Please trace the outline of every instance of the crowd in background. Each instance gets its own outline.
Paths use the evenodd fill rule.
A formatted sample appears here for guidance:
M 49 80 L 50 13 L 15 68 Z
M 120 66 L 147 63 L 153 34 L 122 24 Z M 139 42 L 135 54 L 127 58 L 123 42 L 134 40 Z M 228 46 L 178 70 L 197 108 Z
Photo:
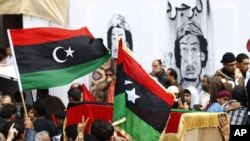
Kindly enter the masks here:
M 250 124 L 250 115 L 248 114 L 250 109 L 250 97 L 248 93 L 250 92 L 250 74 L 249 70 L 250 60 L 246 54 L 241 53 L 236 56 L 232 52 L 227 52 L 222 57 L 221 62 L 224 66 L 218 69 L 213 75 L 206 75 L 200 76 L 202 69 L 196 69 L 194 65 L 187 65 L 185 71 L 181 72 L 182 81 L 178 83 L 178 72 L 173 68 L 163 68 L 162 63 L 160 59 L 153 60 L 152 65 L 152 71 L 148 74 L 151 76 L 170 92 L 176 94 L 176 100 L 172 108 L 188 110 L 194 110 L 210 112 L 225 112 L 229 114 L 231 125 L 241 125 Z M 62 101 L 58 97 L 50 95 L 48 89 L 39 89 L 37 92 L 37 100 L 31 105 L 25 105 L 28 117 L 26 117 L 25 111 L 20 96 L 20 92 L 16 92 L 15 94 L 3 94 L 0 100 L 1 107 L 0 114 L 0 140 L 14 140 L 18 139 L 23 140 L 33 140 L 37 141 L 58 140 L 84 140 L 94 140 L 98 141 L 111 139 L 114 140 L 119 140 L 113 136 L 114 132 L 114 128 L 111 123 L 103 121 L 97 120 L 92 123 L 90 134 L 86 135 L 82 134 L 88 120 L 83 118 L 83 121 L 77 125 L 66 127 L 64 125 L 66 113 L 66 108 Z M 113 68 L 105 69 L 105 79 L 97 84 L 96 88 L 93 92 L 93 96 L 96 102 L 107 103 L 114 103 L 114 91 L 116 79 L 116 73 Z M 84 100 L 82 94 L 82 84 L 78 83 L 72 84 L 67 93 L 69 103 L 79 102 Z M 7 50 L 0 50 L 0 64 L 13 63 L 8 47 Z M 198 70 L 197 75 L 192 75 Z M 180 59 L 178 63 L 182 63 Z M 203 65 L 197 65 L 201 67 Z
M 249 97 L 250 87 L 250 76 L 249 67 L 250 63 L 249 56 L 243 53 L 241 53 L 236 56 L 230 52 L 226 52 L 222 57 L 221 62 L 223 65 L 223 67 L 217 70 L 214 75 L 209 75 L 205 74 L 202 78 L 196 78 L 201 80 L 201 89 L 198 88 L 198 85 L 190 86 L 186 87 L 177 82 L 178 75 L 177 71 L 171 68 L 163 69 L 162 65 L 161 60 L 157 59 L 152 62 L 152 72 L 149 74 L 158 80 L 163 86 L 176 95 L 176 100 L 172 108 L 184 109 L 189 110 L 195 110 L 211 112 L 225 112 L 229 114 L 230 120 L 230 125 L 241 125 L 250 124 L 250 115 L 248 114 L 250 109 L 250 101 Z

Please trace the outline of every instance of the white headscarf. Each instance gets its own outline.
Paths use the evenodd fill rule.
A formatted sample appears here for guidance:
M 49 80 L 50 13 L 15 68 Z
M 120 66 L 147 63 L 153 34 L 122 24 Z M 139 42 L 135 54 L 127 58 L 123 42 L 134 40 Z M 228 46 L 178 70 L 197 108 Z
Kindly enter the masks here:
M 199 104 L 199 99 L 198 90 L 196 88 L 192 87 L 187 87 L 189 88 L 185 88 L 191 93 L 191 98 L 190 107 L 192 110 L 193 106 L 193 105 L 198 104 Z

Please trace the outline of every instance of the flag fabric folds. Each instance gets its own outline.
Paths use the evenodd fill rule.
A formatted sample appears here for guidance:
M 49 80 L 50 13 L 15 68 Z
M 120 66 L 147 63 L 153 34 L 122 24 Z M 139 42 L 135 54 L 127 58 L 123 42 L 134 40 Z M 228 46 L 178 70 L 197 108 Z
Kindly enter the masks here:
M 67 84 L 79 77 L 83 76 L 93 71 L 106 62 L 110 57 L 110 55 L 107 49 L 104 45 L 102 39 L 95 39 L 86 27 L 79 29 L 75 30 L 71 30 L 59 28 L 51 28 L 48 27 L 44 28 L 17 29 L 9 30 L 9 37 L 13 47 L 22 86 L 23 89 L 37 89 L 48 88 Z
M 154 141 L 159 140 L 166 126 L 169 117 L 170 109 L 173 104 L 175 98 L 173 94 L 168 92 L 157 82 L 146 73 L 141 66 L 135 59 L 131 51 L 126 47 L 122 46 L 122 41 L 120 41 L 119 48 L 118 58 L 117 63 L 117 77 L 115 91 L 115 98 L 113 120 L 115 127 L 122 135 L 126 136 L 129 140 L 144 141 Z
M 82 97 L 83 101 L 90 101 L 94 102 L 95 100 L 94 96 L 92 95 L 85 85 L 86 84 L 82 84 Z
M 85 118 L 85 119 L 89 118 L 89 120 L 86 126 L 85 130 L 85 134 L 87 134 L 89 133 L 89 129 L 92 122 L 97 119 L 105 121 L 110 121 L 112 120 L 113 110 L 113 104 L 106 103 L 90 102 L 81 102 L 79 103 L 69 103 L 67 107 L 66 117 L 67 121 L 66 127 L 67 126 L 77 124 L 81 122 L 82 122 L 82 116 L 86 117 Z

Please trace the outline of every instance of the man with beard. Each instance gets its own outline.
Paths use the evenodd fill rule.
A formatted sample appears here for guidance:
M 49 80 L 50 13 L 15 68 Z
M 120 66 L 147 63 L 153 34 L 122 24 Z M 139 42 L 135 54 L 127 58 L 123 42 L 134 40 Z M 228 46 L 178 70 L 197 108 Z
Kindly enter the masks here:
M 201 84 L 202 82 L 201 86 L 202 84 L 202 89 L 199 96 L 200 96 L 200 104 L 201 104 L 203 108 L 201 109 L 204 109 L 207 105 L 209 103 L 210 97 L 210 90 L 211 86 L 209 85 L 211 85 L 212 77 L 207 75 L 203 75 L 203 78 Z
M 180 69 L 181 83 L 181 84 L 183 88 L 184 89 L 188 87 L 195 87 L 199 92 L 201 89 L 201 79 L 200 77 L 202 70 L 206 65 L 208 57 L 207 45 L 208 45 L 207 41 L 204 37 L 200 27 L 197 23 L 191 20 L 186 20 L 177 30 L 177 37 L 175 41 L 175 48 L 174 50 L 175 54 L 176 66 Z
M 178 76 L 176 71 L 172 68 L 168 68 L 166 71 L 165 78 L 166 76 L 166 82 L 168 87 L 172 86 L 176 86 L 178 89 L 180 94 L 182 94 L 183 90 L 182 86 L 179 84 L 177 80 Z

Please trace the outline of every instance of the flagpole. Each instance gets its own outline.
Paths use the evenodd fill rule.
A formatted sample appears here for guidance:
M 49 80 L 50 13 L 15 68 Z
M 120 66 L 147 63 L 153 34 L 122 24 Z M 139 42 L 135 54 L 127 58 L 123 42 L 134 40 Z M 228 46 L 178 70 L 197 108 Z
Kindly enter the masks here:
M 18 82 L 18 85 L 21 97 L 24 110 L 26 118 L 27 116 L 28 118 L 27 109 L 25 103 L 25 101 L 23 95 L 23 91 L 21 83 L 19 71 L 17 65 L 16 58 L 15 54 L 12 40 L 10 32 L 10 29 L 7 29 L 7 32 L 9 41 L 12 54 L 14 61 L 14 65 L 17 78 Z

